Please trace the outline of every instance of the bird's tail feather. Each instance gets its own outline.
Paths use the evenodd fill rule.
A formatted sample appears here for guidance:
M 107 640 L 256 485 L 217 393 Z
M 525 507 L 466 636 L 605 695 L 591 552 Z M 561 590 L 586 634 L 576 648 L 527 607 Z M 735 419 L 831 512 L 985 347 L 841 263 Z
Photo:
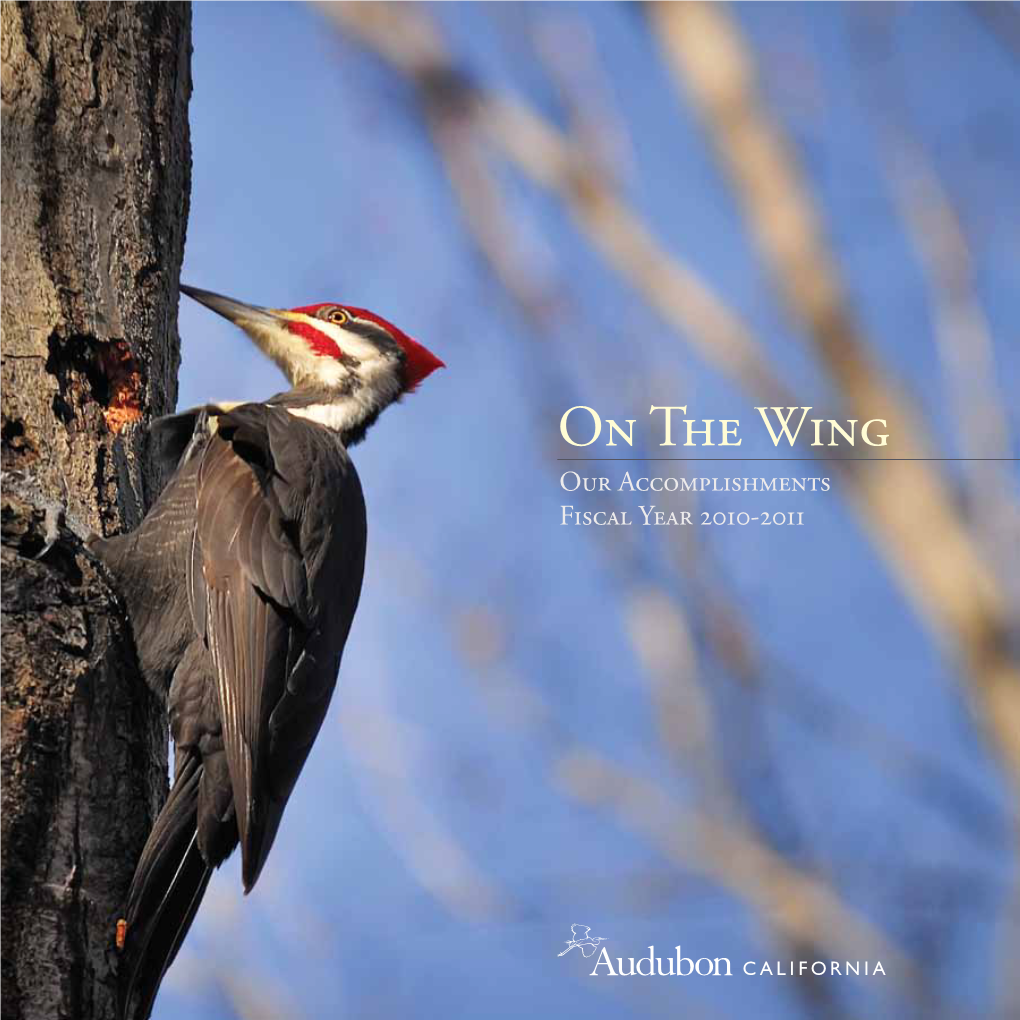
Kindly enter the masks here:
M 129 893 L 120 980 L 120 1013 L 123 1020 L 145 1020 L 149 1015 L 159 986 L 190 926 L 206 889 L 212 870 L 201 855 L 197 837 L 197 818 L 198 796 L 203 766 L 193 757 L 184 764 L 142 852 Z

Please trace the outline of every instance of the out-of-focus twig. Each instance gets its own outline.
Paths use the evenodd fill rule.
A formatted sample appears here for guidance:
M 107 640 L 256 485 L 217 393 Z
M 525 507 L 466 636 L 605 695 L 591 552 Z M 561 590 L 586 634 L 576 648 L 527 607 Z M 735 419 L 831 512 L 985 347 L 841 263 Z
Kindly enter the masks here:
M 585 152 L 600 176 L 617 184 L 630 175 L 634 164 L 634 154 L 627 127 L 619 115 L 612 88 L 599 62 L 593 28 L 582 7 L 553 7 L 554 13 L 541 19 L 535 32 L 535 49 L 550 78 L 556 83 L 561 104 L 570 116 L 569 132 L 578 147 Z
M 1002 0 L 976 0 L 963 6 L 965 9 L 979 16 L 991 34 L 1004 48 L 1006 52 L 1014 62 L 1020 62 L 1020 10 L 1015 3 L 1000 2 Z
M 692 872 L 716 883 L 753 908 L 787 940 L 810 949 L 807 954 L 850 959 L 881 959 L 897 989 L 921 1002 L 927 994 L 920 974 L 909 956 L 875 926 L 847 904 L 822 876 L 808 873 L 772 851 L 734 811 L 711 812 L 706 804 L 686 805 L 672 799 L 661 784 L 632 775 L 608 761 L 594 749 L 568 740 L 558 728 L 547 746 L 554 781 L 568 797 L 610 812 L 621 826 L 649 840 L 682 872 Z M 685 626 L 671 602 L 662 592 L 650 588 L 630 601 L 630 624 L 639 628 L 634 637 L 659 690 L 655 695 L 665 740 L 687 756 L 703 757 L 707 767 L 713 760 L 710 727 L 696 684 L 693 647 L 677 650 L 677 628 Z M 493 640 L 494 623 L 472 611 L 470 628 L 461 630 L 463 648 L 480 674 L 494 668 L 502 653 L 500 640 Z M 553 713 L 544 707 L 516 721 L 522 726 L 552 727 Z M 540 695 L 517 676 L 514 688 L 529 690 L 528 701 L 543 707 Z M 710 790 L 722 792 L 718 774 L 710 777 Z M 668 675 L 673 677 L 675 689 L 669 690 Z M 481 625 L 481 637 L 471 632 Z
M 941 793 L 940 808 L 950 804 L 958 815 L 964 803 L 969 806 L 969 821 L 979 820 L 987 832 L 979 791 L 871 724 L 862 715 L 827 703 L 822 694 L 806 684 L 796 682 L 787 666 L 779 670 L 787 679 L 782 692 L 766 692 L 757 681 L 765 671 L 745 620 L 719 589 L 717 570 L 705 566 L 700 542 L 682 528 L 669 530 L 687 583 L 694 583 L 700 635 L 725 670 L 753 696 L 744 701 L 751 713 L 758 697 L 771 694 L 779 709 L 822 728 L 827 737 L 871 754 L 882 769 L 912 781 L 925 801 L 932 801 L 935 788 Z M 613 545 L 613 558 L 629 576 L 623 610 L 632 645 L 646 667 L 664 746 L 700 773 L 713 804 L 722 805 L 723 797 L 708 704 L 699 689 L 699 668 L 690 625 L 676 599 L 658 585 L 646 583 L 635 563 L 635 550 L 624 532 L 612 528 L 604 538 Z M 510 211 L 510 203 L 490 157 L 462 116 L 441 104 L 426 104 L 429 123 L 471 236 L 497 278 L 532 327 L 532 335 L 546 341 L 555 339 L 559 312 L 566 310 L 563 281 L 545 267 L 536 273 L 517 237 L 523 225 Z M 586 67 L 582 84 L 557 69 L 563 102 L 569 109 L 579 109 L 586 101 L 573 93 L 599 74 L 596 67 Z M 571 377 L 558 372 L 557 397 L 572 405 Z M 585 140 L 577 136 L 571 144 L 585 149 Z M 588 335 L 598 324 L 589 322 L 582 327 Z M 429 52 L 440 52 L 439 42 L 429 45 Z M 557 33 L 566 31 L 566 25 L 556 22 Z M 598 164 L 599 154 L 589 151 L 588 156 Z
M 611 813 L 621 827 L 637 833 L 659 849 L 682 872 L 694 873 L 714 882 L 756 910 L 788 940 L 837 959 L 881 960 L 895 989 L 919 1002 L 927 995 L 922 978 L 911 958 L 877 927 L 844 902 L 823 877 L 810 874 L 788 862 L 764 844 L 748 826 L 732 815 L 722 818 L 700 806 L 683 804 L 671 797 L 660 783 L 631 774 L 610 762 L 594 748 L 563 739 L 565 735 L 556 729 L 547 748 L 554 782 L 570 798 Z M 704 719 L 690 726 L 675 717 L 662 721 L 669 737 L 687 750 L 701 751 L 689 742 L 705 740 Z M 486 639 L 484 656 L 469 650 L 475 669 L 485 672 L 500 655 L 499 648 Z M 551 727 L 554 714 L 546 707 L 516 721 L 522 726 Z M 669 665 L 679 665 L 672 650 L 659 645 L 659 652 L 648 648 L 652 668 L 661 669 L 668 664 L 658 653 L 668 656 Z M 530 688 L 529 700 L 543 706 L 540 695 Z M 681 687 L 693 681 L 679 676 Z M 514 684 L 527 686 L 519 676 Z M 668 638 L 676 621 L 670 620 Z
M 1020 514 L 1010 491 L 1005 460 L 1011 456 L 1007 422 L 995 373 L 994 348 L 989 324 L 976 295 L 968 245 L 951 201 L 931 165 L 911 143 L 901 137 L 891 162 L 896 197 L 927 278 L 937 345 L 964 456 L 973 458 L 964 465 L 969 484 L 968 510 L 1004 585 L 1009 589 L 1014 605 L 1020 598 Z
M 700 113 L 782 296 L 838 388 L 844 408 L 862 422 L 877 417 L 889 420 L 898 460 L 893 471 L 869 465 L 854 472 L 851 492 L 866 526 L 933 633 L 957 655 L 970 682 L 973 704 L 1015 783 L 1020 782 L 1020 669 L 1011 653 L 1008 637 L 1014 623 L 1004 591 L 982 558 L 939 471 L 921 459 L 934 456 L 905 394 L 889 382 L 876 364 L 843 295 L 818 215 L 790 147 L 768 115 L 757 93 L 752 57 L 732 18 L 720 5 L 697 3 L 648 5 L 664 52 Z
M 470 126 L 522 171 L 561 198 L 573 214 L 579 227 L 609 262 L 651 304 L 667 323 L 681 331 L 702 358 L 771 405 L 787 405 L 789 394 L 772 373 L 760 348 L 747 328 L 713 292 L 703 280 L 666 250 L 623 200 L 599 177 L 587 153 L 519 100 L 486 92 L 465 79 L 453 64 L 432 21 L 421 9 L 406 5 L 339 3 L 320 5 L 323 13 L 402 72 L 416 85 L 428 113 L 450 102 L 461 104 Z
M 371 793 L 371 806 L 386 831 L 394 836 L 393 844 L 421 886 L 439 901 L 452 916 L 475 922 L 490 920 L 507 912 L 507 904 L 494 883 L 480 871 L 451 832 L 414 792 L 412 750 L 423 746 L 411 727 L 399 723 L 386 708 L 377 706 L 372 712 L 349 704 L 340 716 L 346 749 L 356 763 Z
M 951 201 L 931 165 L 909 141 L 901 137 L 891 162 L 896 197 L 916 250 L 927 275 L 937 344 L 960 435 L 961 448 L 965 455 L 977 458 L 1002 458 L 1010 456 L 1008 428 L 994 372 L 994 350 L 989 325 L 975 292 L 968 246 Z M 969 487 L 968 509 L 1004 584 L 1015 603 L 1020 595 L 1020 514 L 1009 487 L 1009 477 L 1001 461 L 975 460 L 966 464 Z M 1008 962 L 1001 969 L 999 989 L 1003 1017 L 1020 1011 L 1020 980 Z M 1018 938 L 1007 928 L 1003 942 L 1003 961 L 1015 959 Z M 1020 887 L 1014 882 L 1008 913 L 1020 918 Z
M 977 293 L 966 235 L 948 191 L 938 176 L 937 167 L 912 129 L 894 56 L 893 34 L 888 11 L 877 14 L 857 19 L 862 85 L 870 91 L 869 108 L 884 149 L 896 203 L 927 278 L 936 341 L 953 410 L 958 423 L 961 452 L 970 457 L 1008 457 L 1010 449 L 1003 397 L 996 383 L 991 330 Z M 964 477 L 969 484 L 967 510 L 1014 606 L 1020 597 L 1018 518 L 1011 474 L 1003 462 L 969 461 Z M 1020 876 L 1014 873 L 1007 899 L 997 954 L 996 1016 L 1020 1015 L 1020 978 L 1015 967 L 1020 913 Z M 974 4 L 968 10 L 984 10 L 989 29 L 998 8 L 1016 25 L 1015 11 L 1006 12 L 1006 4 Z
M 826 883 L 806 876 L 738 827 L 717 822 L 702 814 L 686 810 L 654 783 L 630 773 L 589 750 L 580 748 L 566 752 L 555 765 L 554 774 L 559 785 L 568 795 L 588 804 L 610 809 L 622 823 L 647 837 L 668 858 L 684 868 L 698 870 L 753 906 L 792 939 L 822 945 L 836 959 L 881 960 L 884 968 L 900 987 L 922 998 L 923 984 L 913 962 L 869 921 L 849 910 Z
M 327 4 L 323 11 L 415 82 L 428 110 L 450 101 L 468 105 L 470 122 L 521 170 L 562 198 L 583 231 L 603 255 L 707 361 L 768 405 L 798 404 L 771 371 L 751 332 L 702 279 L 664 248 L 628 205 L 589 169 L 583 157 L 564 135 L 519 101 L 485 93 L 459 76 L 428 16 L 407 5 Z M 696 95 L 706 110 L 718 114 L 718 141 L 766 251 L 770 254 L 788 300 L 809 329 L 819 355 L 839 385 L 846 406 L 858 419 L 885 418 L 894 422 L 898 455 L 908 457 L 928 456 L 919 428 L 902 395 L 883 379 L 845 310 L 813 211 L 799 198 L 792 164 L 766 121 L 752 90 L 748 57 L 726 16 L 692 4 L 662 4 L 664 46 L 687 75 L 687 60 L 704 89 Z M 1020 776 L 1020 671 L 1008 648 L 1010 619 L 1004 595 L 962 523 L 940 473 L 922 461 L 898 461 L 893 473 L 871 465 L 858 470 L 836 461 L 861 518 L 901 584 L 938 639 L 958 655 L 971 684 L 976 710 L 1015 780 Z M 744 155 L 772 181 L 767 188 L 745 178 Z M 703 35 L 719 66 L 699 54 Z
M 655 287 L 660 277 L 654 270 L 646 280 L 634 267 L 631 226 L 637 226 L 638 250 L 650 254 L 656 270 L 665 265 L 669 277 L 677 261 L 657 245 L 637 218 L 587 164 L 581 147 L 520 104 L 488 95 L 460 78 L 427 19 L 403 7 L 398 17 L 415 23 L 415 31 L 393 30 L 385 8 L 369 8 L 332 8 L 343 24 L 410 76 L 418 86 L 425 111 L 473 235 L 502 282 L 535 321 L 547 322 L 545 293 L 539 280 L 531 279 L 507 239 L 513 237 L 479 137 L 483 136 L 535 179 L 565 199 L 590 237 L 616 252 L 620 267 L 661 313 L 673 307 L 676 289 Z M 683 329 L 691 324 L 717 366 L 752 388 L 759 382 L 758 352 L 745 327 L 719 301 L 722 317 L 686 318 L 682 291 L 673 315 L 663 316 Z M 679 678 L 669 669 L 651 670 L 666 743 L 691 750 L 702 760 L 709 738 L 702 699 L 675 703 L 682 687 L 691 694 L 692 676 Z M 632 621 L 646 617 L 648 591 L 637 593 Z M 720 362 L 713 341 L 723 336 L 722 349 L 735 356 Z M 674 627 L 667 627 L 669 648 L 683 647 Z M 677 608 L 669 597 L 652 591 L 658 605 Z M 726 339 L 746 338 L 750 346 L 727 346 Z M 625 230 L 605 229 L 619 225 L 621 215 Z M 780 386 L 768 376 L 767 386 Z

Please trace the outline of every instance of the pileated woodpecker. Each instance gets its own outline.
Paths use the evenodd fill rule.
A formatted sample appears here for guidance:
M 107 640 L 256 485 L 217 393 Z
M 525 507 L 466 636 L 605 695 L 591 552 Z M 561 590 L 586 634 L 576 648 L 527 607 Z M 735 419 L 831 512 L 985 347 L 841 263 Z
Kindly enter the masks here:
M 182 291 L 240 326 L 282 370 L 293 388 L 262 403 L 208 405 L 158 420 L 153 426 L 177 470 L 138 529 L 124 536 L 90 539 L 89 547 L 110 569 L 125 599 L 145 680 L 165 703 L 175 747 L 174 784 L 140 857 L 115 941 L 122 951 L 121 1015 L 139 1020 L 148 1016 L 160 983 L 192 922 L 214 868 L 241 843 L 243 888 L 250 892 L 263 868 L 289 797 L 327 710 L 362 585 L 366 537 L 365 507 L 359 479 L 347 452 L 384 409 L 444 363 L 392 324 L 363 309 L 331 303 L 279 310 L 256 307 L 184 286 Z

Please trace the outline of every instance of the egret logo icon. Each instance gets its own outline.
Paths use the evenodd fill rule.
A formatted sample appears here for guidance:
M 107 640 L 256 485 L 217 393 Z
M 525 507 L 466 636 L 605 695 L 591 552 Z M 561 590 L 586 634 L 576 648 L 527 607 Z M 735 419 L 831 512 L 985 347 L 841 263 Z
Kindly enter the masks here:
M 566 940 L 566 948 L 557 955 L 561 957 L 575 948 L 579 948 L 585 958 L 590 957 L 598 947 L 601 941 L 605 941 L 605 937 L 590 937 L 590 927 L 573 923 L 570 928 L 573 934 L 572 940 Z

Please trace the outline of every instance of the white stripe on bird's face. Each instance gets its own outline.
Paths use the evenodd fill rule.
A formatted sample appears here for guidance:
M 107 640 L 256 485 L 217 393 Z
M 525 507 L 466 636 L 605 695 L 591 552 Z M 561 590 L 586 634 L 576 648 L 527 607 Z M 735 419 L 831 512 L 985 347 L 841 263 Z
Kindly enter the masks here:
M 351 379 L 355 387 L 371 391 L 373 406 L 386 407 L 401 391 L 403 386 L 399 361 L 369 341 L 339 325 L 302 313 L 272 309 L 272 318 L 261 316 L 249 320 L 239 319 L 238 323 L 262 351 L 275 362 L 294 387 L 313 386 L 330 390 L 348 389 L 344 384 Z M 334 344 L 339 350 L 358 363 L 348 365 L 334 357 L 316 352 L 306 338 L 288 328 L 288 322 L 300 323 L 317 331 Z
M 348 369 L 335 358 L 316 354 L 310 347 L 306 339 L 290 331 L 286 322 L 304 320 L 317 329 L 321 325 L 309 317 L 288 312 L 272 310 L 273 319 L 260 318 L 250 321 L 241 320 L 237 322 L 260 349 L 277 364 L 292 386 L 318 385 L 331 389 L 338 388 L 349 375 Z

